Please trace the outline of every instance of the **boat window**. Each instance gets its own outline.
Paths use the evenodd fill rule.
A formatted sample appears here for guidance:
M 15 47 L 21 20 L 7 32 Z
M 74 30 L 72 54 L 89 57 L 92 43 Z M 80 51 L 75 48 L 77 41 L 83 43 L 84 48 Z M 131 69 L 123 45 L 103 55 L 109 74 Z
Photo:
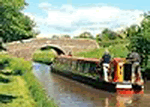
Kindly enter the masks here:
M 80 61 L 77 61 L 77 70 L 79 73 L 80 69 Z
M 130 64 L 124 64 L 124 80 L 131 80 L 132 67 L 132 65 Z
M 65 59 L 64 62 L 66 65 L 68 63 L 68 59 Z
M 94 63 L 90 63 L 90 67 L 89 72 L 92 73 L 96 73 L 96 64 Z
M 63 65 L 65 62 L 65 58 L 63 58 L 62 61 Z
M 84 70 L 85 66 L 84 68 L 85 65 L 83 61 L 81 61 L 80 68 L 80 72 L 84 72 Z
M 120 66 L 120 69 L 122 69 L 122 66 Z
M 113 81 L 114 78 L 115 72 L 114 73 L 115 67 L 116 66 L 112 63 L 110 64 L 111 70 L 111 74 L 110 75 Z
M 85 65 L 85 67 L 84 72 L 87 73 L 89 72 L 90 67 L 90 63 L 86 62 Z
M 72 61 L 73 60 L 69 59 L 69 65 L 72 69 Z
M 59 63 L 61 62 L 61 58 L 58 59 Z
M 78 62 L 77 66 L 78 64 L 77 71 L 79 72 L 83 72 L 83 62 L 82 61 L 78 61 Z
M 76 61 L 72 61 L 72 70 L 76 70 Z

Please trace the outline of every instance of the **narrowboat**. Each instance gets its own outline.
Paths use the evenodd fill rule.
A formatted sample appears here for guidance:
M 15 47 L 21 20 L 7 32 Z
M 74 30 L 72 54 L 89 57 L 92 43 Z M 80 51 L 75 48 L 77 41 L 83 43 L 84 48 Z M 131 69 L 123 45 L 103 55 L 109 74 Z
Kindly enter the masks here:
M 54 59 L 52 67 L 52 72 L 65 76 L 72 79 L 83 83 L 88 84 L 96 88 L 102 89 L 111 92 L 115 92 L 118 94 L 143 94 L 144 92 L 144 88 L 143 81 L 142 77 L 135 79 L 137 81 L 132 82 L 132 74 L 133 76 L 132 64 L 128 63 L 127 62 L 125 58 L 116 58 L 112 59 L 110 63 L 110 67 L 108 68 L 110 72 L 108 72 L 108 81 L 106 81 L 102 78 L 99 78 L 99 74 L 97 71 L 97 66 L 99 63 L 99 59 L 93 58 L 86 58 L 69 56 L 61 55 L 63 56 L 58 56 Z

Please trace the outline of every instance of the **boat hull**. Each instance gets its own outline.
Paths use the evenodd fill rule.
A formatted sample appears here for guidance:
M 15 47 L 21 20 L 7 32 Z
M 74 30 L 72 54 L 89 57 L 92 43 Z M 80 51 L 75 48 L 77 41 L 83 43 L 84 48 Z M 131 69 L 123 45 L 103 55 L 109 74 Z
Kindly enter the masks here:
M 124 84 L 120 87 L 119 88 L 116 84 L 116 93 L 119 94 L 144 94 L 144 86 L 142 86 L 130 84 L 127 86 L 127 84 Z
M 116 93 L 119 94 L 144 94 L 144 90 L 139 90 L 137 91 L 133 89 L 115 89 L 117 90 Z
M 115 82 L 108 82 L 101 80 L 97 80 L 90 77 L 79 75 L 81 74 L 77 74 L 67 71 L 69 72 L 65 71 L 61 71 L 54 68 L 50 71 L 52 72 L 68 78 L 74 80 L 75 80 L 82 83 L 86 84 L 98 89 L 104 90 L 106 91 L 115 93 L 120 94 L 143 94 L 144 92 L 142 86 L 133 85 L 129 84 L 132 86 L 129 88 L 130 87 L 126 88 L 126 84 L 122 84 L 122 87 L 118 87 L 117 89 L 117 85 L 119 85 Z

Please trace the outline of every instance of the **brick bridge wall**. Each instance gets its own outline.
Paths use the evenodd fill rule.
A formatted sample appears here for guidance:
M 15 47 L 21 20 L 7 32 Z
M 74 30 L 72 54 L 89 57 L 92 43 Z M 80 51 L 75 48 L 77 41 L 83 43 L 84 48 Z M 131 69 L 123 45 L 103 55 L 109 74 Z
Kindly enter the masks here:
M 27 60 L 31 60 L 32 58 L 33 53 L 38 49 L 40 49 L 44 44 L 44 46 L 49 45 L 56 45 L 62 49 L 65 53 L 67 53 L 71 50 L 73 51 L 71 52 L 80 51 L 78 52 L 91 49 L 95 49 L 99 47 L 98 46 L 96 42 L 97 41 L 92 40 L 78 39 L 62 39 L 56 40 L 48 39 L 44 38 L 46 39 L 36 39 L 26 40 L 22 41 L 25 43 L 21 43 L 19 42 L 17 43 L 15 42 L 7 44 L 6 46 L 8 50 L 8 53 L 14 56 L 19 57 L 25 58 Z

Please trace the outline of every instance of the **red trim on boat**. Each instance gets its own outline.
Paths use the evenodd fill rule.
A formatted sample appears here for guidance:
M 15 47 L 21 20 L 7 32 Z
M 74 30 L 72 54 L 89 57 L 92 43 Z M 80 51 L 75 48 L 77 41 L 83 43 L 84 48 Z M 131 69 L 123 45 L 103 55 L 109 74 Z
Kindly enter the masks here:
M 138 91 L 131 89 L 117 89 L 117 94 L 144 94 L 144 90 L 140 90 Z

